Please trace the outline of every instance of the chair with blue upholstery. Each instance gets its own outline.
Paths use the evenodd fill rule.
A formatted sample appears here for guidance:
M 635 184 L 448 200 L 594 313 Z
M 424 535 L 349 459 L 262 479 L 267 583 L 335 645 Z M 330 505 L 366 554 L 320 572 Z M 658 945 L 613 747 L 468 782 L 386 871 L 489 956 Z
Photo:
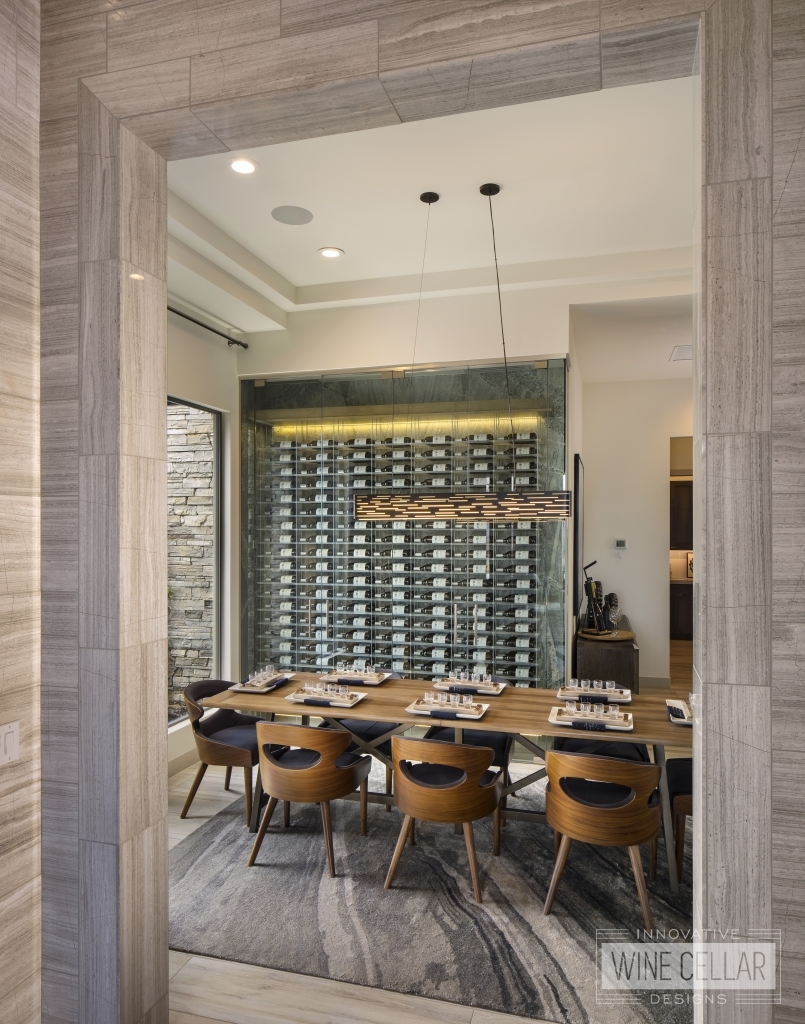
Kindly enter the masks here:
M 407 838 L 413 844 L 415 819 L 462 825 L 470 867 L 475 901 L 481 904 L 482 896 L 474 840 L 472 822 L 492 814 L 494 818 L 495 854 L 499 852 L 500 799 L 503 786 L 503 770 L 489 770 L 495 756 L 492 749 L 425 739 L 414 739 L 394 736 L 391 741 L 395 775 L 394 798 L 396 806 L 405 815 L 384 887 L 391 888 Z
M 341 722 L 353 734 L 368 743 L 396 728 L 399 723 L 391 723 L 379 721 L 368 721 L 345 719 Z M 385 769 L 385 792 L 388 797 L 392 792 L 392 769 L 386 764 Z M 379 753 L 391 758 L 391 744 L 389 739 L 376 746 Z M 361 748 L 353 741 L 347 748 L 347 752 L 356 752 Z M 403 677 L 398 673 L 390 673 L 388 679 L 400 679 Z M 322 723 L 321 728 L 331 728 L 327 723 Z M 391 811 L 390 805 L 386 805 L 386 810 Z
M 248 863 L 251 868 L 254 864 L 278 801 L 283 800 L 288 807 L 291 803 L 316 803 L 320 804 L 329 875 L 335 878 L 335 868 L 330 809 L 330 801 L 345 797 L 360 789 L 361 836 L 367 833 L 368 776 L 371 769 L 371 757 L 348 751 L 350 736 L 344 732 L 313 727 L 260 722 L 257 726 L 260 771 L 263 789 L 269 796 Z
M 686 824 L 686 816 L 692 816 L 693 758 L 677 758 L 666 761 L 666 770 L 673 821 L 675 844 L 675 851 L 678 879 L 682 880 Z
M 659 766 L 593 755 L 553 751 L 546 752 L 548 783 L 546 791 L 546 818 L 559 840 L 554 869 L 544 908 L 545 916 L 550 913 L 573 840 L 596 845 L 628 848 L 646 929 L 653 929 L 640 848 L 641 844 L 651 844 L 652 875 L 656 867 L 656 843 L 661 827 L 661 809 L 657 788 L 661 773 Z
M 226 690 L 233 684 L 220 680 L 205 680 L 189 683 L 184 690 L 184 698 L 192 728 L 199 758 L 201 762 L 180 816 L 185 819 L 209 764 L 227 767 L 225 787 L 229 788 L 232 767 L 242 767 L 244 771 L 244 782 L 246 801 L 246 818 L 247 824 L 251 816 L 252 800 L 252 771 L 257 762 L 257 741 L 255 729 L 260 718 L 240 713 L 230 709 L 218 709 L 205 717 L 200 701 Z

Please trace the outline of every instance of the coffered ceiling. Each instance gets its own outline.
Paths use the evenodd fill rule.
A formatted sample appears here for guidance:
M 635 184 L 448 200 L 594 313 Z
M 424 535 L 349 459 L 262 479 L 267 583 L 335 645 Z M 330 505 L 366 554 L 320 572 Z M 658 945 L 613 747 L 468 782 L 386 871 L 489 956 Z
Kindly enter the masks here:
M 296 310 L 395 301 L 417 295 L 426 227 L 429 234 L 423 288 L 430 295 L 485 291 L 494 287 L 489 210 L 477 187 L 488 180 L 499 182 L 503 190 L 493 201 L 503 288 L 545 287 L 557 282 L 616 279 L 689 265 L 693 201 L 693 99 L 690 79 L 677 79 L 248 150 L 243 153 L 259 165 L 254 175 L 238 175 L 230 169 L 231 153 L 169 163 L 170 296 L 244 332 L 283 329 Z M 291 205 L 305 208 L 314 215 L 308 224 L 288 225 L 271 218 L 273 208 Z M 425 189 L 440 192 L 441 200 L 429 209 L 417 198 Z M 328 261 L 318 253 L 321 246 L 338 246 L 345 255 Z

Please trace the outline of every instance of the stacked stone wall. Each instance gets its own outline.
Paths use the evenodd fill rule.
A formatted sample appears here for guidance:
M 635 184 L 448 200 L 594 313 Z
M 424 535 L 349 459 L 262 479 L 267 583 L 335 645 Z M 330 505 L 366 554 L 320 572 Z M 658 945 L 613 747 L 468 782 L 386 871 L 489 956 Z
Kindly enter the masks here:
M 187 406 L 171 404 L 168 408 L 168 629 L 169 644 L 168 715 L 171 721 L 186 714 L 181 692 L 188 683 L 211 677 L 214 669 L 215 579 L 214 413 Z

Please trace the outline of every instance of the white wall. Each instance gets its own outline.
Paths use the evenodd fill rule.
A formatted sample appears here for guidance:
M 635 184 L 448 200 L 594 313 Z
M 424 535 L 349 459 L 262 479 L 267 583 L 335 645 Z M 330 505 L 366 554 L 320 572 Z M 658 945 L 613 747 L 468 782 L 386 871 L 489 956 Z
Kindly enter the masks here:
M 640 678 L 669 679 L 669 476 L 670 438 L 692 433 L 692 380 L 684 379 L 583 384 L 583 459 L 585 470 L 585 561 L 599 560 L 590 575 L 602 581 L 605 593 L 616 591 L 635 631 L 640 649 Z M 615 538 L 626 538 L 628 546 L 621 559 L 613 547 Z
M 240 581 L 239 558 L 240 530 L 240 439 L 239 382 L 237 374 L 237 357 L 234 349 L 230 349 L 224 339 L 169 312 L 168 317 L 168 392 L 170 396 L 206 406 L 222 412 L 222 509 L 224 518 L 222 552 L 221 671 L 223 678 L 240 679 Z

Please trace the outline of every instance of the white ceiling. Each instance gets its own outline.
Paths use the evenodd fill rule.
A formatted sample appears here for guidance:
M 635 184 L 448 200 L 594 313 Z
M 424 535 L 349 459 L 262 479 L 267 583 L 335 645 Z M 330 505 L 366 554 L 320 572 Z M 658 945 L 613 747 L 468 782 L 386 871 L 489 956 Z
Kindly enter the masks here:
M 422 190 L 436 190 L 443 198 L 431 208 L 426 273 L 489 267 L 492 260 L 488 206 L 477 190 L 484 181 L 498 181 L 503 189 L 494 202 L 499 259 L 505 265 L 690 246 L 692 218 L 692 80 L 678 79 L 243 151 L 260 165 L 255 175 L 240 176 L 229 169 L 230 153 L 169 163 L 169 188 L 273 274 L 295 287 L 415 275 L 420 273 L 427 209 L 417 198 Z M 222 253 L 220 245 L 205 242 L 171 218 L 170 232 L 258 292 L 283 302 L 261 270 L 243 271 L 247 260 Z M 216 304 L 216 291 L 185 269 L 180 275 L 172 258 L 168 289 L 196 304 Z M 313 212 L 313 222 L 299 227 L 273 221 L 269 212 L 278 205 L 299 205 Z M 326 244 L 344 249 L 345 257 L 327 261 L 317 253 Z M 244 330 L 265 329 L 241 323 Z
M 691 295 L 685 295 L 579 305 L 573 307 L 571 313 L 573 337 L 583 383 L 598 383 L 615 381 L 687 378 L 692 376 L 692 361 L 671 361 L 671 353 L 676 345 L 692 344 L 693 302 Z

